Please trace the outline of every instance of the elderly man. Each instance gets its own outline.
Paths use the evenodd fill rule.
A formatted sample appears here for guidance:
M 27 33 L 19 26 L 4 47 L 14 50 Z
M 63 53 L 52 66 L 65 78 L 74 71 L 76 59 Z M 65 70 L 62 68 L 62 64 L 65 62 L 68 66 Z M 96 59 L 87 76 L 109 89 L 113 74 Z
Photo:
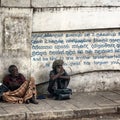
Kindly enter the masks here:
M 4 92 L 2 97 L 4 101 L 12 103 L 27 103 L 32 102 L 30 103 L 38 104 L 38 102 L 36 100 L 36 92 L 37 94 L 36 90 L 35 81 L 32 77 L 30 80 L 26 80 L 26 78 L 22 75 L 24 74 L 19 73 L 18 70 L 17 66 L 13 65 L 11 65 L 8 70 L 10 74 L 6 75 L 3 80 L 3 84 L 9 89 L 7 92 Z
M 54 91 L 57 89 L 66 89 L 69 83 L 70 79 L 70 77 L 67 73 L 63 67 L 63 62 L 64 64 L 63 60 L 55 60 L 53 63 L 52 67 L 53 69 L 54 70 L 50 71 L 50 78 L 49 82 L 48 91 L 51 95 L 51 97 L 54 97 L 55 95 Z

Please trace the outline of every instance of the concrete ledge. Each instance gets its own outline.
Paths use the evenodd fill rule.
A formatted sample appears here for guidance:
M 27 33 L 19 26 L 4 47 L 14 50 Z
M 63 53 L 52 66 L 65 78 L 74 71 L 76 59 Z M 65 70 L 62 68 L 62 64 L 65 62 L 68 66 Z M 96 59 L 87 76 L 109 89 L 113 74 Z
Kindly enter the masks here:
M 7 119 L 12 120 L 39 120 L 37 119 L 42 120 L 54 120 L 52 119 L 57 120 L 61 119 L 64 120 L 70 119 L 85 118 L 93 118 L 97 116 L 102 116 L 107 115 L 105 116 L 110 115 L 108 116 L 113 115 L 117 115 L 118 113 L 117 109 L 115 108 L 110 107 L 108 108 L 104 108 L 88 109 L 90 108 L 86 109 L 70 110 L 57 110 L 49 112 L 46 111 L 42 112 L 32 112 L 13 114 L 4 114 L 0 115 L 0 119 L 9 120 Z
M 120 108 L 119 103 L 120 105 L 119 97 L 120 99 L 119 91 L 117 92 L 97 92 L 97 94 L 93 93 L 80 93 L 73 94 L 73 98 L 72 98 L 68 100 L 58 101 L 60 100 L 46 99 L 40 99 L 38 105 L 32 104 L 17 104 L 1 103 L 0 101 L 0 120 L 62 120 L 87 120 L 94 120 L 116 120 L 120 119 Z
M 0 114 L 0 120 L 26 120 L 26 114 L 24 113 L 17 113 L 19 114 L 15 113 L 13 114 Z
M 27 113 L 27 120 L 37 120 L 35 119 L 44 120 L 54 120 L 52 119 L 56 120 L 60 119 L 65 120 L 63 119 L 67 120 L 65 119 L 71 119 L 84 118 L 88 118 L 92 117 L 94 118 L 96 116 L 103 116 L 108 114 L 111 115 L 109 114 L 113 115 L 118 113 L 117 109 L 115 108 L 109 107 L 107 108 L 103 108 L 89 109 L 90 108 L 86 109 L 70 110 L 60 110 L 62 111 L 58 110 L 49 112 L 39 112 Z

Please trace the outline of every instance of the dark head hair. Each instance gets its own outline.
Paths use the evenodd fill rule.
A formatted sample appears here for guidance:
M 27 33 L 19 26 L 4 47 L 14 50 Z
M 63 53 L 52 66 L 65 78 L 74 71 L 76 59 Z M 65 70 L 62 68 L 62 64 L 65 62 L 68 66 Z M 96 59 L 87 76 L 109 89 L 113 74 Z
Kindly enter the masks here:
M 55 60 L 53 63 L 52 68 L 55 69 L 56 69 L 56 66 L 63 65 L 64 61 L 63 63 L 63 60 Z
M 8 69 L 8 70 L 11 74 L 12 71 L 11 71 L 13 67 L 17 67 L 16 68 L 18 67 L 15 65 L 10 65 Z

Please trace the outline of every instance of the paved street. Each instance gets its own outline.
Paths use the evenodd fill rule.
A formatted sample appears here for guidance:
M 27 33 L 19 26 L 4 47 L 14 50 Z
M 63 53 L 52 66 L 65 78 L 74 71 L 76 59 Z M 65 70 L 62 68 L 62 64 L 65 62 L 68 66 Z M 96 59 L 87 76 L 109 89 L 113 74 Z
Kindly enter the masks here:
M 0 120 L 56 120 L 81 120 L 120 120 L 120 114 L 119 116 L 120 108 L 120 91 L 111 91 L 107 92 L 102 92 L 82 93 L 73 93 L 72 98 L 69 100 L 60 101 L 51 99 L 49 98 L 39 100 L 38 99 L 39 103 L 38 105 L 32 104 L 18 104 L 0 103 Z

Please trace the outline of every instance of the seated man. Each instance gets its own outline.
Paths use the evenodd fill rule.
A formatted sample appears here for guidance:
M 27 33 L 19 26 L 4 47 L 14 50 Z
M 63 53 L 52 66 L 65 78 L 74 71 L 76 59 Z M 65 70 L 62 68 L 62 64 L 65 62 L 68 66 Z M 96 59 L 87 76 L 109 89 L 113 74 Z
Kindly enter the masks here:
M 34 79 L 32 77 L 30 80 L 26 80 L 24 76 L 20 73 L 19 74 L 18 69 L 15 65 L 11 65 L 8 70 L 10 74 L 6 75 L 3 80 L 3 85 L 4 85 L 10 90 L 8 91 L 3 93 L 2 99 L 7 102 L 14 103 L 27 103 L 32 102 L 30 103 L 38 104 L 38 102 L 36 100 L 36 88 Z
M 55 93 L 54 93 L 56 89 L 66 89 L 69 83 L 70 79 L 70 77 L 67 73 L 63 67 L 63 60 L 55 60 L 53 63 L 52 67 L 53 69 L 54 70 L 50 71 L 50 78 L 49 82 L 48 91 L 51 95 L 51 97 L 54 97 L 55 95 Z

